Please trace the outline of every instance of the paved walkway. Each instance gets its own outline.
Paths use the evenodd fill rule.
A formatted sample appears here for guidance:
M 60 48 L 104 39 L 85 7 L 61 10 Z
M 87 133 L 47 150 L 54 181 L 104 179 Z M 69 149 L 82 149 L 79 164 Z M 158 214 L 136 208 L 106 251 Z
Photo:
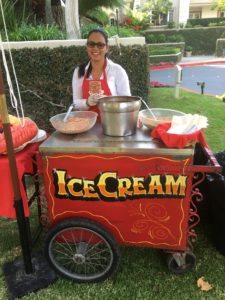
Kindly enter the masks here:
M 179 65 L 183 67 L 182 72 L 182 80 L 181 87 L 189 89 L 198 93 L 202 93 L 202 89 L 200 83 L 204 83 L 203 93 L 206 94 L 215 96 L 219 95 L 220 96 L 225 93 L 225 58 L 220 58 L 212 56 L 192 56 L 190 57 L 183 57 L 183 58 Z M 177 69 L 173 66 L 170 68 L 151 70 L 150 75 L 151 81 L 155 81 L 159 82 L 163 84 L 174 86 L 176 82 L 176 75 Z

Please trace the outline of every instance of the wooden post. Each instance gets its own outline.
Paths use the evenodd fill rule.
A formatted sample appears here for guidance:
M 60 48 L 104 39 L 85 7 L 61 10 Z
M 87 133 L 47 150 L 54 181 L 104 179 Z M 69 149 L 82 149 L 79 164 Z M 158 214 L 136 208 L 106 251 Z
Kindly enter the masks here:
M 11 177 L 14 195 L 14 205 L 16 212 L 17 223 L 19 231 L 20 241 L 21 245 L 24 264 L 25 273 L 29 274 L 33 273 L 33 269 L 32 265 L 28 232 L 27 224 L 25 216 L 22 198 L 20 190 L 18 174 L 13 144 L 11 132 L 8 112 L 6 100 L 4 93 L 4 87 L 1 66 L 0 67 L 0 113 L 2 121 L 3 127 L 4 137 L 5 135 L 6 146 L 9 163 Z

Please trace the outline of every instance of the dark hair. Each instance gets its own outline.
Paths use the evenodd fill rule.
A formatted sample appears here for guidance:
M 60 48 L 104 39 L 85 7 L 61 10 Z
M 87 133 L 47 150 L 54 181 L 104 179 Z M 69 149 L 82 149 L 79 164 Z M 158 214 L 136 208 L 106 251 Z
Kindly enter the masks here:
M 106 32 L 99 28 L 95 28 L 97 29 L 93 29 L 88 33 L 87 38 L 88 39 L 92 33 L 99 33 L 104 37 L 106 45 L 108 45 L 108 36 Z M 86 62 L 84 63 L 80 65 L 79 64 L 78 73 L 78 77 L 81 78 L 85 73 L 85 69 L 88 63 L 89 62 Z M 87 76 L 88 78 L 92 70 L 92 65 L 90 64 L 87 71 Z
M 99 33 L 104 37 L 106 45 L 108 45 L 108 36 L 106 32 L 99 28 L 95 29 L 94 29 L 89 32 L 87 36 L 87 40 L 89 38 L 92 33 Z

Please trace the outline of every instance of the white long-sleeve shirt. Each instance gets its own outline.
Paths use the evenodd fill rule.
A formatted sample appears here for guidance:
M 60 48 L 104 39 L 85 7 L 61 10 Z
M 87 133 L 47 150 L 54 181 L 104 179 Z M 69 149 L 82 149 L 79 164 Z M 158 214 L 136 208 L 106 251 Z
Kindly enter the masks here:
M 107 58 L 106 72 L 107 82 L 111 92 L 112 96 L 129 96 L 131 95 L 129 82 L 128 76 L 125 70 L 119 65 L 108 59 Z M 78 66 L 74 71 L 72 82 L 73 98 L 73 102 L 77 110 L 86 110 L 89 108 L 86 104 L 86 99 L 83 99 L 82 92 L 82 87 L 84 76 L 83 76 L 79 78 L 78 75 Z M 86 67 L 85 72 L 86 72 L 89 65 L 89 63 Z M 91 74 L 89 78 L 90 80 L 92 79 Z M 103 79 L 103 73 L 102 76 L 100 79 Z

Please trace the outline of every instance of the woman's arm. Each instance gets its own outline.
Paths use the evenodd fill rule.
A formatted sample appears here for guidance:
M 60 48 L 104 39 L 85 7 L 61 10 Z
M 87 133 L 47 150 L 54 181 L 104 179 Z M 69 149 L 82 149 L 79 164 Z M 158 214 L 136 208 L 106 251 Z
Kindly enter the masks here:
M 82 91 L 83 75 L 80 79 L 78 76 L 78 66 L 74 71 L 73 77 L 72 80 L 72 84 L 73 98 L 73 102 L 75 106 L 76 109 L 81 110 L 88 110 L 89 108 L 87 104 L 86 103 L 86 99 L 83 99 Z
M 115 80 L 116 86 L 117 94 L 121 96 L 130 96 L 131 94 L 129 80 L 128 76 L 125 70 L 119 65 L 117 65 L 116 74 L 116 82 Z
M 120 65 L 115 63 L 110 60 L 108 60 L 107 69 L 107 76 L 108 82 L 111 92 L 113 96 L 130 96 L 131 94 L 129 80 L 128 76 L 125 70 Z

